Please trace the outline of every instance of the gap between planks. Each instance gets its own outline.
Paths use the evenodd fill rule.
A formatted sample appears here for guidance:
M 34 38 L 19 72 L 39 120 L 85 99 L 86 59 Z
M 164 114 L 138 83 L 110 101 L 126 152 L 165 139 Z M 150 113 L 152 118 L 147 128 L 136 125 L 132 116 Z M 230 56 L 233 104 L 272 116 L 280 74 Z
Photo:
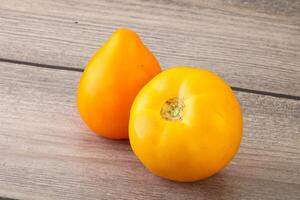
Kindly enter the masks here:
M 15 60 L 3 58 L 0 58 L 0 62 L 4 62 L 8 63 L 19 64 L 29 66 L 45 68 L 62 70 L 73 71 L 82 72 L 85 70 L 83 69 L 70 67 L 62 66 L 58 66 L 54 65 L 44 64 L 29 62 Z M 291 95 L 279 93 L 264 91 L 256 90 L 245 88 L 230 86 L 233 89 L 231 90 L 242 92 L 256 94 L 274 97 L 281 98 L 289 99 L 294 100 L 300 100 L 300 96 Z
M 0 196 L 0 200 L 19 200 L 14 198 L 2 197 Z

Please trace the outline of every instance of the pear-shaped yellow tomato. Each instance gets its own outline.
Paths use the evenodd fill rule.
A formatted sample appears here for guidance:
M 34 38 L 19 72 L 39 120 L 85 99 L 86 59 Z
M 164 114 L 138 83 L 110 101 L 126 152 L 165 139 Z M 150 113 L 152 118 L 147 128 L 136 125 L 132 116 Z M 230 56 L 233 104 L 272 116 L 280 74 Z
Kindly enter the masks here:
M 118 29 L 111 37 L 96 53 L 89 62 L 81 78 L 79 85 L 77 99 L 77 104 L 80 115 L 89 128 L 90 128 L 96 133 L 103 136 L 114 139 L 121 139 L 128 138 L 128 127 L 130 110 L 133 100 L 141 88 L 151 79 L 160 72 L 160 68 L 159 64 L 153 55 L 144 45 L 136 33 L 127 29 Z
M 190 67 L 175 67 L 162 72 L 146 84 L 136 97 L 131 109 L 129 129 L 129 135 L 130 143 L 134 152 L 143 164 L 156 175 L 172 180 L 186 182 L 200 180 L 208 177 L 214 174 L 223 168 L 233 157 L 236 153 L 240 144 L 242 133 L 242 115 L 238 101 L 231 89 L 221 78 L 209 71 Z

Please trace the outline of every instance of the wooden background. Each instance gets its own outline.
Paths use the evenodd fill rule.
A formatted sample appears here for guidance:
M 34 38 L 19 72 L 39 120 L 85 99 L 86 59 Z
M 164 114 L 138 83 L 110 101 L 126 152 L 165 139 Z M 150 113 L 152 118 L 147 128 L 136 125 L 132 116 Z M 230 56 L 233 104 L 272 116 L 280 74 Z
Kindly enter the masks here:
M 49 1 L 33 0 L 0 0 L 0 198 L 25 199 L 231 199 L 300 199 L 300 0 L 295 0 L 124 0 L 53 0 Z M 75 100 L 78 81 L 87 61 L 117 27 L 128 27 L 136 31 L 155 55 L 164 68 L 176 65 L 189 65 L 210 69 L 224 78 L 233 88 L 241 103 L 244 114 L 244 133 L 240 151 L 231 163 L 221 172 L 205 181 L 181 184 L 158 178 L 145 169 L 133 154 L 127 141 L 113 141 L 98 137 L 85 127 L 76 111 Z

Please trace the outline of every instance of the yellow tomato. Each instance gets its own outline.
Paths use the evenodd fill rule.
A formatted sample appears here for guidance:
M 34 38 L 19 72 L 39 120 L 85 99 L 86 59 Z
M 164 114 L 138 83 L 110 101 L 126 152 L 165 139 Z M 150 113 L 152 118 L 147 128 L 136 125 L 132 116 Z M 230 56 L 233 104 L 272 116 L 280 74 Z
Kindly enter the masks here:
M 160 73 L 144 86 L 135 99 L 131 109 L 129 127 L 129 139 L 133 150 L 142 163 L 151 171 L 157 175 L 172 180 L 186 182 L 200 180 L 208 177 L 216 173 L 229 163 L 238 150 L 242 135 L 242 115 L 238 101 L 231 89 L 221 78 L 209 71 L 190 67 L 175 67 Z
M 81 78 L 78 89 L 77 100 L 77 104 L 78 110 L 82 118 L 87 125 L 91 129 L 97 134 L 112 139 L 128 139 L 128 126 L 130 110 L 134 98 L 142 87 L 157 74 L 161 71 L 159 64 L 155 57 L 147 48 L 136 33 L 128 29 L 121 28 L 117 30 L 110 38 L 96 53 L 89 62 Z

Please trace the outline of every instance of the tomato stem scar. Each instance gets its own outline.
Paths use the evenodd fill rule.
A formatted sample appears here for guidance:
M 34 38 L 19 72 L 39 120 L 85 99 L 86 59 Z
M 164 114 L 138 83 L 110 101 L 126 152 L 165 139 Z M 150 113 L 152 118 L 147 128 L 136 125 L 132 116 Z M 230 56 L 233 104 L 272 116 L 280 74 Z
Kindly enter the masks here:
M 183 100 L 176 97 L 175 97 L 167 100 L 162 107 L 160 113 L 162 118 L 167 120 L 174 121 L 182 121 L 183 116 L 183 112 L 185 105 Z

